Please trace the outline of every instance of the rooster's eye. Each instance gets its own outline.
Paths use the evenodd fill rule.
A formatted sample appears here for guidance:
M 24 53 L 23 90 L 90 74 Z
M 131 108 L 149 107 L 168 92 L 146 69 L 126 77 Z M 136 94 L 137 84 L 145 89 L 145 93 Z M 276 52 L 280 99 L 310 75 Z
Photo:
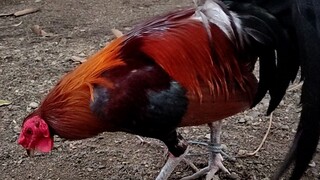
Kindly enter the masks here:
M 28 135 L 32 135 L 33 132 L 31 128 L 28 128 L 26 131 L 27 136 Z

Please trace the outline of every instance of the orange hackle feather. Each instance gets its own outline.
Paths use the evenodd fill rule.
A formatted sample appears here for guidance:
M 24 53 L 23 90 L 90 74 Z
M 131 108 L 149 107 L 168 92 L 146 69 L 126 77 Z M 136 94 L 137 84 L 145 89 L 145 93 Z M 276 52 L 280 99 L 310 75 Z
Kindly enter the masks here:
M 93 100 L 93 89 L 94 85 L 99 85 L 108 88 L 112 88 L 113 84 L 101 76 L 106 71 L 116 67 L 124 65 L 124 63 L 120 57 L 121 44 L 124 40 L 122 38 L 118 38 L 109 45 L 91 57 L 84 63 L 82 64 L 73 71 L 64 76 L 58 84 L 51 91 L 41 105 L 39 110 L 40 114 L 55 131 L 62 137 L 70 139 L 80 139 L 90 137 L 106 130 L 105 128 L 109 128 L 90 111 L 90 101 Z

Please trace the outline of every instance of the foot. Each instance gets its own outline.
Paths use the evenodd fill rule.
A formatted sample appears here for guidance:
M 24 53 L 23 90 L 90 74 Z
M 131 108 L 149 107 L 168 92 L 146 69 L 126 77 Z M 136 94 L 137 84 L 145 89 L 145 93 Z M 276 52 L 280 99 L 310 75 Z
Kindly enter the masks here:
M 222 150 L 221 145 L 212 145 L 210 146 L 208 145 L 210 151 L 209 158 L 209 165 L 193 174 L 193 175 L 182 178 L 181 180 L 191 180 L 199 178 L 206 175 L 206 180 L 217 179 L 219 178 L 215 175 L 219 170 L 220 170 L 226 173 L 230 174 L 230 173 L 226 167 L 222 163 L 224 159 L 223 158 L 221 154 L 225 154 Z
M 181 180 L 185 180 L 196 179 L 206 175 L 206 180 L 216 179 L 220 178 L 214 175 L 220 170 L 229 174 L 231 173 L 225 168 L 225 167 L 222 162 L 223 160 L 222 154 L 229 158 L 222 150 L 222 147 L 220 143 L 220 137 L 221 133 L 222 121 L 218 121 L 218 122 L 209 123 L 208 125 L 210 129 L 210 143 L 200 143 L 194 142 L 192 143 L 201 144 L 207 146 L 209 151 L 209 163 L 208 167 L 202 169 L 190 176 L 184 178 Z
M 216 173 L 220 170 L 223 172 L 230 174 L 230 173 L 227 168 L 223 165 L 222 161 L 224 160 L 221 154 L 222 153 L 212 153 L 212 157 L 210 158 L 209 165 L 208 170 L 209 168 L 209 170 L 206 176 L 206 180 L 209 180 L 214 179 Z
M 184 153 L 185 154 L 180 155 L 179 157 L 175 157 L 171 154 L 170 153 L 167 161 L 165 165 L 164 165 L 156 179 L 157 180 L 167 180 L 175 168 L 185 157 L 188 152 L 188 147 Z

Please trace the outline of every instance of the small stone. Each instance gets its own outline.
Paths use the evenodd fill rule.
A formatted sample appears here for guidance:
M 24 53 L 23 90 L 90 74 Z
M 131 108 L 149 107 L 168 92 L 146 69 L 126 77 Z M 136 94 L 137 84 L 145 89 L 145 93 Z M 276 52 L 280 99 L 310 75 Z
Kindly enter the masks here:
M 59 43 L 61 46 L 65 46 L 67 43 L 67 39 L 66 38 L 62 38 Z
M 247 115 L 243 118 L 245 119 L 252 120 L 250 121 L 254 120 L 254 117 L 253 116 L 249 116 Z
M 243 118 L 239 118 L 241 119 L 237 122 L 240 123 L 245 123 L 247 121 Z
M 239 169 L 244 169 L 244 166 L 242 164 L 238 163 L 237 164 L 236 162 L 235 167 Z
M 311 167 L 315 167 L 316 165 L 317 164 L 313 161 L 311 161 L 308 165 Z
M 228 148 L 226 144 L 221 144 L 222 151 L 223 150 L 228 150 Z
M 239 156 L 243 156 L 247 154 L 248 152 L 245 150 L 239 150 L 237 154 Z
M 103 165 L 101 165 L 97 168 L 100 169 L 105 169 L 107 167 Z
M 229 176 L 228 174 L 228 178 L 233 180 L 240 179 L 239 175 L 234 172 L 232 172 Z
M 289 130 L 291 128 L 287 125 L 280 125 L 280 128 L 283 130 Z
M 57 61 L 53 61 L 52 60 L 51 65 L 56 65 L 57 63 Z
M 18 164 L 20 164 L 24 161 L 22 160 L 17 161 Z
M 69 144 L 70 149 L 76 149 L 76 148 L 73 144 Z
M 42 59 L 43 58 L 39 56 L 35 58 L 35 61 L 41 61 Z
M 35 102 L 31 102 L 29 105 L 29 107 L 33 108 L 37 108 L 39 105 L 39 104 Z
M 131 27 L 125 27 L 124 29 L 125 31 L 129 31 L 133 28 Z
M 183 129 L 183 131 L 186 135 L 187 134 L 191 131 L 188 129 Z
M 87 168 L 87 171 L 92 172 L 94 170 L 91 168 Z
M 250 117 L 254 118 L 258 117 L 260 113 L 257 111 L 253 111 L 249 113 L 248 116 L 252 116 Z
M 21 127 L 19 126 L 14 126 L 13 130 L 15 131 L 13 132 L 19 133 L 21 131 Z

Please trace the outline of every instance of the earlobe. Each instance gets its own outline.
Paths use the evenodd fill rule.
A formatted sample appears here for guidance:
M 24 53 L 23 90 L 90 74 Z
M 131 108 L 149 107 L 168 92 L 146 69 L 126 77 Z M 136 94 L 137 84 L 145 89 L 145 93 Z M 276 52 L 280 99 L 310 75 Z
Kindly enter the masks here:
M 42 139 L 37 143 L 37 144 L 35 148 L 37 151 L 42 152 L 50 152 L 52 150 L 53 146 L 53 139 L 51 137 L 47 137 Z

